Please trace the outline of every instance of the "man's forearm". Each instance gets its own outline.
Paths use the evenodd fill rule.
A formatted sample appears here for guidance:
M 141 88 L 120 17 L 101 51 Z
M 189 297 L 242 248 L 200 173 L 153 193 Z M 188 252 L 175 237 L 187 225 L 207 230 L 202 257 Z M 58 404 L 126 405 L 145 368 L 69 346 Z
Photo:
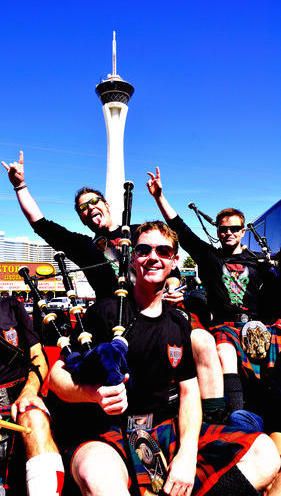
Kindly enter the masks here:
M 69 372 L 64 369 L 64 361 L 58 360 L 54 365 L 51 371 L 50 376 L 49 386 L 52 391 L 62 400 L 66 402 L 77 403 L 90 403 L 97 402 L 97 395 L 96 391 L 97 387 L 93 386 L 75 384 Z
M 38 371 L 30 370 L 27 380 L 24 387 L 22 391 L 29 391 L 37 395 L 40 390 L 41 385 L 47 376 L 48 372 L 48 366 L 46 362 L 45 357 L 43 353 L 41 344 L 37 342 L 37 344 L 31 347 L 30 353 L 30 357 L 32 364 Z
M 178 423 L 179 427 L 179 451 L 182 451 L 197 455 L 199 435 L 202 421 L 202 414 L 200 394 L 198 383 L 197 379 L 191 379 L 188 381 L 183 381 L 180 385 L 180 399 Z
M 166 198 L 163 193 L 157 197 L 155 197 L 155 200 L 162 214 L 166 221 L 170 220 L 176 217 L 177 215 L 177 213 L 170 204 Z
M 44 217 L 38 205 L 35 200 L 31 195 L 27 187 L 22 188 L 16 191 L 16 192 L 19 204 L 23 213 L 27 219 L 29 223 L 32 223 L 37 221 Z

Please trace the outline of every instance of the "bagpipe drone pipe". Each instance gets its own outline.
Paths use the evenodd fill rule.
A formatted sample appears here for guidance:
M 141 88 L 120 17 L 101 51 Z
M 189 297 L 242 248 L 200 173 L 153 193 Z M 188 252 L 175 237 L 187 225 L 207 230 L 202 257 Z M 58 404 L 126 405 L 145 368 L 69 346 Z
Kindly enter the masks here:
M 111 342 L 93 345 L 92 340 L 94 330 L 90 333 L 85 330 L 82 315 L 83 311 L 81 306 L 77 303 L 77 296 L 70 276 L 65 263 L 65 253 L 57 252 L 54 257 L 61 271 L 55 275 L 61 275 L 66 292 L 71 303 L 69 312 L 76 320 L 75 332 L 78 336 L 77 343 L 73 344 L 69 336 L 65 335 L 65 326 L 58 325 L 56 312 L 48 313 L 47 304 L 41 295 L 33 279 L 29 274 L 29 270 L 26 266 L 19 269 L 19 275 L 23 277 L 25 282 L 29 287 L 40 311 L 43 325 L 52 329 L 57 337 L 57 345 L 61 350 L 61 356 L 65 363 L 65 367 L 71 375 L 75 383 L 82 384 L 89 384 L 116 385 L 122 382 L 128 370 L 126 358 L 128 347 L 127 341 L 122 335 L 126 329 L 124 322 L 124 307 L 128 293 L 128 281 L 131 239 L 130 228 L 133 183 L 128 181 L 124 185 L 124 208 L 121 227 L 122 237 L 118 242 L 121 250 L 119 264 L 118 287 L 115 292 L 118 299 L 118 308 L 117 323 L 113 330 L 113 338 Z
M 70 340 L 69 336 L 65 335 L 65 326 L 59 325 L 57 324 L 57 320 L 58 316 L 54 311 L 48 312 L 47 302 L 43 299 L 33 277 L 29 274 L 29 267 L 23 266 L 18 269 L 18 274 L 23 278 L 26 285 L 29 286 L 34 302 L 37 306 L 39 310 L 43 326 L 47 328 L 50 327 L 54 333 L 56 337 L 57 341 L 57 345 L 61 350 L 64 355 L 69 355 L 72 351 L 70 345 Z

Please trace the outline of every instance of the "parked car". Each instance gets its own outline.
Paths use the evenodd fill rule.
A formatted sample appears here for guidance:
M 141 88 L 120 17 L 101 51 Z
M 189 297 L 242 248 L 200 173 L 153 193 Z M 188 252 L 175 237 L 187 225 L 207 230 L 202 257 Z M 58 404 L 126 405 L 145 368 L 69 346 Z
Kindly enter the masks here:
M 55 297 L 50 300 L 47 306 L 49 307 L 47 308 L 60 309 L 65 310 L 69 308 L 70 304 L 70 299 L 67 297 Z

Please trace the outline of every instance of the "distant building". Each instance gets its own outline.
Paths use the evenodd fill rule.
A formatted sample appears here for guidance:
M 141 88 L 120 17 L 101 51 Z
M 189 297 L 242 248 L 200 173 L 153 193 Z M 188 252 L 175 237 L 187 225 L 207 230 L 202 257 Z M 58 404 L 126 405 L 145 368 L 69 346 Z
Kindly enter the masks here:
M 2 265 L 6 262 L 15 262 L 19 261 L 21 265 L 32 263 L 51 263 L 57 272 L 59 270 L 57 264 L 54 259 L 55 250 L 44 242 L 40 240 L 36 241 L 32 241 L 25 237 L 5 238 L 5 231 L 0 231 L 0 264 Z M 73 281 L 79 296 L 93 296 L 94 294 L 93 290 L 88 283 L 83 271 L 79 271 L 73 273 Z M 20 286 L 16 286 L 16 280 L 11 281 L 10 288 L 8 281 L 1 280 L 1 270 L 0 273 L 0 291 L 6 290 L 11 291 L 16 290 L 20 291 L 24 288 Z M 68 270 L 74 270 L 79 268 L 72 262 L 66 258 L 65 261 Z M 62 286 L 60 285 L 54 284 L 53 291 L 57 291 L 59 286 L 62 291 Z M 13 268 L 11 268 L 11 274 L 13 273 Z

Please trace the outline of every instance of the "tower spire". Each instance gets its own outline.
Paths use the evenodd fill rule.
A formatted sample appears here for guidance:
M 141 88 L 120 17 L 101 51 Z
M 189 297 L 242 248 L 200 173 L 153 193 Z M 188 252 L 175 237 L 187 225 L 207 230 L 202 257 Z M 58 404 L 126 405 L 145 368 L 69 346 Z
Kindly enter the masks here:
M 117 59 L 116 42 L 116 32 L 114 29 L 113 33 L 112 48 L 112 75 L 113 77 L 117 75 Z

